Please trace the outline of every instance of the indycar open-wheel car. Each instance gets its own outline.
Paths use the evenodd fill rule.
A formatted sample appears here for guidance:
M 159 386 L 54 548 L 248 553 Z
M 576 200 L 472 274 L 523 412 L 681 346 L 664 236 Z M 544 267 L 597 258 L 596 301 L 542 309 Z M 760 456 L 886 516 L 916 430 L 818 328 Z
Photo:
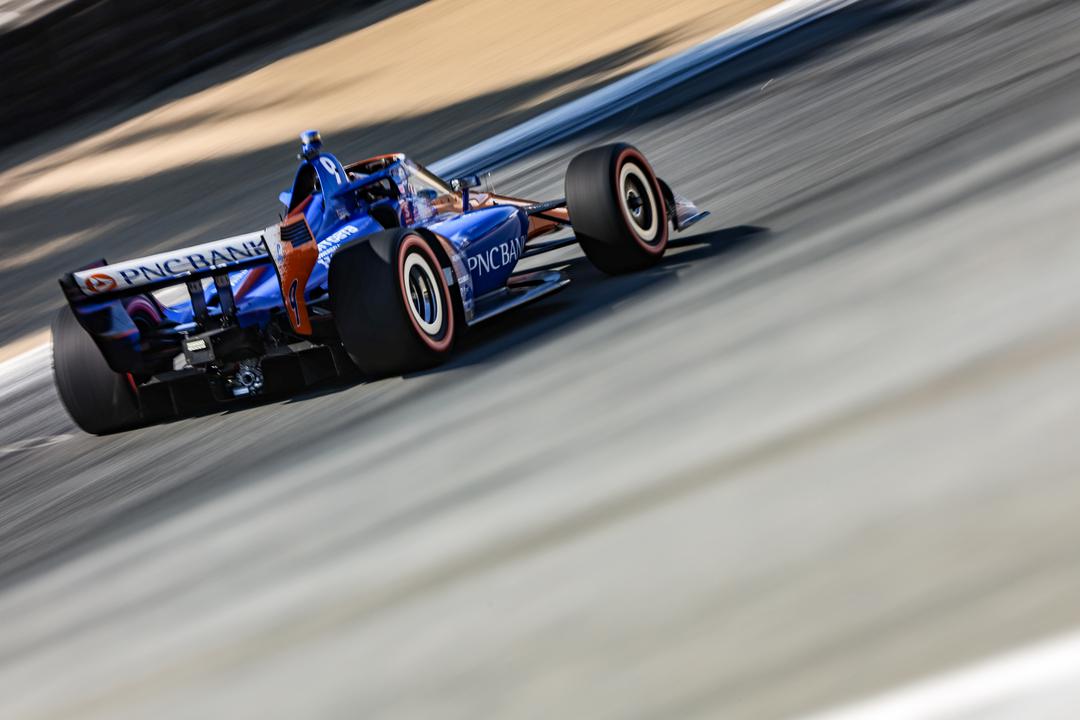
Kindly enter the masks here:
M 291 189 L 280 196 L 286 212 L 282 221 L 259 231 L 112 265 L 102 259 L 60 278 L 68 303 L 53 323 L 54 371 L 59 397 L 77 424 L 88 433 L 106 434 L 189 413 L 194 408 L 267 393 L 286 392 L 330 378 L 360 373 L 371 379 L 429 368 L 448 359 L 460 335 L 472 326 L 563 288 L 570 280 L 560 271 L 518 271 L 520 260 L 578 242 L 593 265 L 610 275 L 641 270 L 661 260 L 671 231 L 682 231 L 706 215 L 655 175 L 644 154 L 624 143 L 584 151 L 572 160 L 566 173 L 565 198 L 539 202 L 480 190 L 477 175 L 445 180 L 401 154 L 383 155 L 345 165 L 324 150 L 318 132 L 303 133 L 299 167 Z M 555 235 L 570 228 L 574 236 Z

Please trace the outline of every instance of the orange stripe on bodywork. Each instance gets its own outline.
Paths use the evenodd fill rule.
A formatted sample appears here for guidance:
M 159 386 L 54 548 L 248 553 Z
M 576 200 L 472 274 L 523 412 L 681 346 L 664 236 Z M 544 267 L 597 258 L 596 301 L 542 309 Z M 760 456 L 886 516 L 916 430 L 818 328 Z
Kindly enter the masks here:
M 305 298 L 306 285 L 318 258 L 318 246 L 303 214 L 291 214 L 280 226 L 282 234 L 282 258 L 278 264 L 278 273 L 281 285 L 282 294 L 291 325 L 298 334 L 308 336 L 313 333 Z M 311 239 L 299 245 L 295 245 L 284 239 L 288 229 L 302 222 L 307 235 Z
M 359 169 L 377 162 L 384 162 L 388 164 L 397 161 L 405 160 L 406 156 L 402 153 L 390 153 L 375 156 L 354 162 L 344 166 L 347 172 L 355 172 Z
M 556 219 L 552 220 L 532 215 L 529 219 L 528 240 L 536 237 L 550 233 L 570 224 L 569 212 L 565 206 L 544 211 L 545 216 Z M 523 207 L 536 204 L 536 201 L 493 194 L 488 196 L 485 205 L 496 204 Z
M 298 215 L 304 214 L 307 208 L 313 202 L 314 195 L 308 195 L 300 204 L 288 213 L 286 220 L 290 219 Z
M 268 269 L 268 265 L 261 265 L 251 269 L 234 293 L 235 298 L 239 300 L 245 297 L 252 288 L 263 276 Z

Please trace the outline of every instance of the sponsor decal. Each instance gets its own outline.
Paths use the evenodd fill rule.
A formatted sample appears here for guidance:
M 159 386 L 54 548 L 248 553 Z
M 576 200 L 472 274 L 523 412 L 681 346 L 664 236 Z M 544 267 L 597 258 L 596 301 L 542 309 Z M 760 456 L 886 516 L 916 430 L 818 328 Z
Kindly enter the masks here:
M 527 237 L 523 235 L 511 241 L 499 244 L 468 258 L 468 266 L 470 273 L 475 273 L 483 275 L 505 266 L 514 264 L 521 254 Z
M 201 252 L 193 252 L 142 264 L 133 264 L 119 271 L 122 283 L 128 286 L 143 284 L 226 265 L 247 259 L 251 259 L 264 254 L 262 242 L 247 241 L 238 245 L 224 245 Z
M 163 280 L 172 280 L 193 273 L 227 266 L 242 261 L 265 256 L 267 252 L 260 232 L 211 243 L 91 270 L 75 273 L 75 278 L 86 294 L 99 294 L 148 284 Z
M 84 285 L 88 292 L 94 294 L 113 291 L 118 287 L 117 280 L 108 274 L 102 273 L 94 273 L 85 278 Z
M 329 268 L 330 260 L 334 253 L 342 242 L 351 237 L 360 233 L 359 229 L 351 225 L 346 225 L 335 233 L 325 238 L 317 244 L 319 252 L 317 261 L 325 267 Z

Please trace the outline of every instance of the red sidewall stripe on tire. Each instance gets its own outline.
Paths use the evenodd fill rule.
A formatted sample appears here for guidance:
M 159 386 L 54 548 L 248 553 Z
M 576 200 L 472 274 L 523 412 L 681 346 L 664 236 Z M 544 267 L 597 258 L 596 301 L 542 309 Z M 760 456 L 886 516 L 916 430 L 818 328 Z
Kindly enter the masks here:
M 453 340 L 454 332 L 454 312 L 448 287 L 439 262 L 430 246 L 420 236 L 411 234 L 401 241 L 398 251 L 398 279 L 405 312 L 420 339 L 434 351 L 443 352 L 449 348 Z M 431 267 L 443 298 L 444 308 L 444 329 L 441 339 L 433 338 L 420 327 L 411 309 L 411 301 L 408 295 L 407 280 L 404 274 L 405 261 L 410 250 L 415 248 L 424 255 Z
M 642 154 L 633 148 L 625 148 L 616 158 L 613 181 L 616 186 L 616 194 L 621 216 L 628 230 L 639 246 L 651 255 L 660 255 L 665 251 L 668 239 L 668 228 L 665 202 L 654 172 L 648 162 Z M 658 231 L 659 240 L 651 244 L 642 240 L 635 228 L 632 219 L 627 216 L 627 210 L 622 196 L 623 190 L 621 186 L 620 177 L 623 165 L 628 160 L 632 160 L 646 172 L 650 181 L 656 203 L 655 211 L 657 215 Z
M 124 305 L 125 310 L 133 320 L 138 315 L 142 314 L 156 325 L 161 323 L 162 319 L 161 314 L 156 305 L 145 297 L 137 296 Z M 127 382 L 127 384 L 136 399 L 140 399 L 140 391 L 134 375 L 130 372 L 124 374 Z
M 125 304 L 125 309 L 129 315 L 133 317 L 141 312 L 150 318 L 155 324 L 160 323 L 162 319 L 157 307 L 151 302 L 145 298 L 137 296 Z

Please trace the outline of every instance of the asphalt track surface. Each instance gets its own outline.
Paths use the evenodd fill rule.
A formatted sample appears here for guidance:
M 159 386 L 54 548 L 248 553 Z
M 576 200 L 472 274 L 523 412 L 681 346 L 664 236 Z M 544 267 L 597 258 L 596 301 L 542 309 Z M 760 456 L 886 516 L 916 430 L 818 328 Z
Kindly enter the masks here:
M 790 716 L 825 708 L 1080 626 L 1079 503 L 1080 242 L 1080 10 L 1074 2 L 974 0 L 965 2 L 871 4 L 816 26 L 497 175 L 497 188 L 557 196 L 564 162 L 580 146 L 618 137 L 642 147 L 662 176 L 715 213 L 652 272 L 604 279 L 570 249 L 552 260 L 575 278 L 566 292 L 477 331 L 446 368 L 412 377 L 341 387 L 102 440 L 77 433 L 59 408 L 47 377 L 1 392 L 0 445 L 67 432 L 66 442 L 0 455 L 0 717 L 526 717 L 754 718 Z

